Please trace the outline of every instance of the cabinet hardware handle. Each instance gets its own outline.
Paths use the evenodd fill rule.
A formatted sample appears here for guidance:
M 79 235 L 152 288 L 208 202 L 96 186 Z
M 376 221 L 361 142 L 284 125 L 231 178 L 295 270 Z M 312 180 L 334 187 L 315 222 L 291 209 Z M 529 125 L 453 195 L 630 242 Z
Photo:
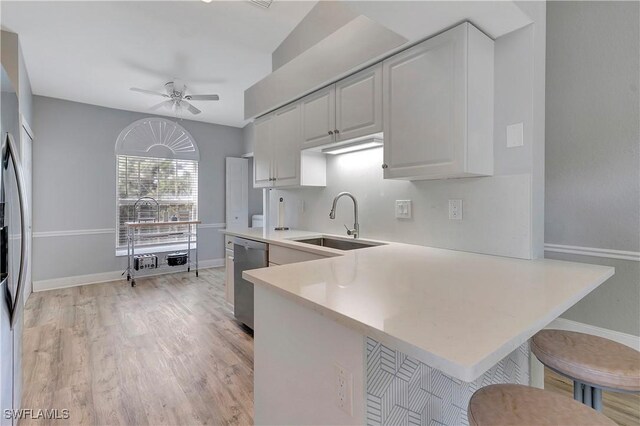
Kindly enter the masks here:
M 382 164 L 382 168 L 385 169 L 389 168 L 388 167 L 388 165 L 386 164 Z
M 335 134 L 339 134 L 340 133 L 338 129 L 336 129 L 334 130 Z
M 334 132 L 330 130 L 328 132 L 329 135 L 333 135 Z

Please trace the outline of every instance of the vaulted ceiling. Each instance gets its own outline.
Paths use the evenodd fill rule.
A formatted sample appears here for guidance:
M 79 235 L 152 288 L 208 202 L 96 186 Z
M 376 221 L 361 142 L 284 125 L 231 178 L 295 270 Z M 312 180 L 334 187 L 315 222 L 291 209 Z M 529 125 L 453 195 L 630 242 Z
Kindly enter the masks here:
M 192 93 L 216 93 L 221 96 L 218 102 L 192 102 L 203 111 L 200 115 L 183 114 L 184 118 L 243 127 L 243 91 L 271 72 L 271 54 L 314 5 L 316 1 L 274 1 L 269 9 L 260 8 L 246 1 L 216 1 L 209 3 L 198 1 L 124 1 L 102 2 L 85 1 L 53 2 L 9 1 L 2 0 L 0 18 L 3 29 L 18 33 L 34 94 L 120 109 L 145 112 L 163 99 L 129 91 L 133 86 L 162 92 L 165 82 L 178 78 L 185 82 Z M 161 110 L 155 113 L 172 116 L 172 112 Z

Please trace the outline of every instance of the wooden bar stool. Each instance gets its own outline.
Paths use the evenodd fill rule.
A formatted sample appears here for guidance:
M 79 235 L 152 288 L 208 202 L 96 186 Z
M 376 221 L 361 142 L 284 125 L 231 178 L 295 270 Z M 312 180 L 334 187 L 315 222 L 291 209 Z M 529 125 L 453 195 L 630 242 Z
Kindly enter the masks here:
M 574 399 L 591 407 L 602 412 L 602 390 L 636 393 L 640 391 L 640 352 L 619 343 L 603 338 L 582 333 L 558 330 L 542 330 L 531 339 L 531 350 L 545 366 L 558 373 L 573 380 L 574 384 Z
M 598 426 L 612 426 L 617 425 L 602 414 L 572 399 L 556 393 L 522 385 L 508 384 L 488 385 L 476 391 L 471 398 L 468 408 L 468 419 L 471 426 L 539 425 L 585 426 L 589 425 Z

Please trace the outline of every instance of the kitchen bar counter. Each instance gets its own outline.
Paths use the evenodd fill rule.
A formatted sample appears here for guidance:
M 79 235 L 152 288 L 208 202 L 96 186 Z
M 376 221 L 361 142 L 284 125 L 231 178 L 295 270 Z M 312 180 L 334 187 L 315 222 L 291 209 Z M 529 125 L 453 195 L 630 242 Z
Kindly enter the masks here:
M 289 239 L 318 236 L 324 234 L 302 231 L 276 231 L 264 233 L 261 229 L 225 230 L 227 234 L 310 251 L 339 254 L 330 258 L 244 272 L 243 277 L 255 284 L 273 290 L 291 300 L 407 354 L 459 380 L 473 381 L 614 274 L 614 268 L 546 259 L 524 260 L 397 243 L 348 251 L 340 251 L 296 242 Z

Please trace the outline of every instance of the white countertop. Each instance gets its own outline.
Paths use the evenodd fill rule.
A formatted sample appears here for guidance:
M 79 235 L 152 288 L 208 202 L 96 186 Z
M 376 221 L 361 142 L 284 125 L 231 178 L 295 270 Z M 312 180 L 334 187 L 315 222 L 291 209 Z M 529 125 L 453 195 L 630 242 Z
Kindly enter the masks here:
M 330 258 L 243 272 L 243 277 L 257 285 L 262 285 L 337 321 L 396 348 L 460 380 L 473 381 L 607 279 L 613 275 L 615 268 L 546 259 L 524 260 L 396 243 L 350 251 L 338 251 L 287 240 L 324 234 L 301 231 L 279 231 L 265 232 L 261 229 L 235 230 L 225 230 L 226 234 L 327 254 Z

